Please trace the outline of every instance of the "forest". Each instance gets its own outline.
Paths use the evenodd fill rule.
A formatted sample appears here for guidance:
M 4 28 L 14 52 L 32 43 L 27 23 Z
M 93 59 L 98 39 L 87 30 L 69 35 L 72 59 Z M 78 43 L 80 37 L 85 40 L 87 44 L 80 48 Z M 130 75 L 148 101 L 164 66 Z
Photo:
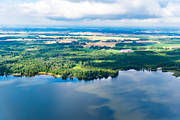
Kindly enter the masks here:
M 88 37 L 82 38 L 77 38 L 77 36 L 71 36 L 71 38 L 65 39 L 60 34 L 58 38 L 46 38 L 38 37 L 39 34 L 35 34 L 34 36 L 26 37 L 25 36 L 19 37 L 0 37 L 0 75 L 30 76 L 41 74 L 47 74 L 52 75 L 56 77 L 60 76 L 64 79 L 71 78 L 77 78 L 81 80 L 89 80 L 101 78 L 114 77 L 118 75 L 118 70 L 128 70 L 132 69 L 139 70 L 145 70 L 154 71 L 159 70 L 166 71 L 170 71 L 174 72 L 175 77 L 180 75 L 180 48 L 176 47 L 175 48 L 171 48 L 167 45 L 167 41 L 162 41 L 162 39 L 158 39 L 162 43 L 157 45 L 151 44 L 133 44 L 123 44 L 124 40 L 111 47 L 107 46 L 103 46 L 98 44 L 94 44 L 102 40 L 95 40 L 91 41 Z M 172 47 L 172 44 L 179 44 L 178 40 L 174 39 L 173 43 L 169 43 Z M 87 42 L 93 44 L 93 45 L 89 47 L 85 46 Z M 131 52 L 122 52 L 122 50 L 131 50 Z M 112 37 L 110 40 L 104 42 L 112 42 Z M 77 41 L 73 41 L 70 39 L 77 39 Z M 46 44 L 47 40 L 52 41 Z M 51 42 L 55 39 L 56 39 L 56 42 Z M 63 42 L 66 40 L 71 42 Z M 18 39 L 23 38 L 22 41 Z M 63 39 L 60 43 L 59 41 Z M 27 40 L 32 39 L 34 40 Z

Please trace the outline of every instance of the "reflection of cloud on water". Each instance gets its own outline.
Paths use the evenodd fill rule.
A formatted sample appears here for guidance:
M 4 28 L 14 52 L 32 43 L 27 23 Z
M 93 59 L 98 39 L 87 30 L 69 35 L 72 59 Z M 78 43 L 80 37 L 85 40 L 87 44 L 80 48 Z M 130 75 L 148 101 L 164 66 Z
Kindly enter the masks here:
M 14 84 L 16 84 L 17 87 L 22 87 L 31 86 L 44 84 L 48 83 L 49 79 L 51 79 L 54 77 L 45 75 L 44 76 L 42 75 L 39 76 L 31 77 L 17 77 L 9 76 L 5 77 L 5 76 L 0 78 L 1 79 L 0 82 L 0 86 L 4 86 Z
M 118 77 L 111 80 L 105 81 L 101 81 L 93 82 L 89 84 L 82 86 L 77 89 L 78 91 L 85 92 L 99 96 L 99 97 L 107 99 L 109 102 L 105 103 L 104 105 L 98 106 L 91 106 L 89 111 L 93 111 L 93 109 L 98 108 L 103 106 L 107 106 L 112 109 L 115 113 L 114 112 L 114 117 L 118 120 L 150 120 L 154 119 L 163 120 L 167 120 L 171 118 L 174 120 L 178 120 L 179 116 L 177 116 L 180 111 L 180 108 L 177 106 L 180 106 L 180 83 L 179 78 L 175 78 L 172 74 L 173 73 L 152 72 L 144 71 L 145 72 L 131 71 L 120 71 Z M 172 118 L 175 117 L 175 119 Z
M 17 81 L 15 80 L 10 80 L 6 81 L 0 81 L 0 86 L 3 86 L 12 84 Z
M 40 85 L 45 84 L 49 81 L 47 80 L 21 80 L 19 85 L 16 86 L 19 87 L 25 87 L 29 86 Z

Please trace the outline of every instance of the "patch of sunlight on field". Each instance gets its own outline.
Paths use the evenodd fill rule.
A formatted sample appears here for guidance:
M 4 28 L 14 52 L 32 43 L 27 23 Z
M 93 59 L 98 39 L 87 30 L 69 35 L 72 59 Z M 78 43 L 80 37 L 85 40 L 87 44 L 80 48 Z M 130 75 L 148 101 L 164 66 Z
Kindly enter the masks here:
M 112 39 L 115 40 L 123 40 L 127 39 L 134 40 L 138 40 L 141 38 L 137 38 L 133 37 L 135 38 L 131 37 L 111 37 L 97 36 L 80 36 L 78 37 L 86 38 L 92 40 L 100 40 L 104 41 Z
M 72 38 L 72 37 L 77 39 L 78 38 L 83 38 L 91 40 L 100 40 L 105 41 L 110 39 L 117 40 L 123 40 L 127 39 L 134 40 L 138 40 L 141 38 L 133 37 L 113 37 L 99 36 L 52 36 L 40 35 L 40 37 L 45 38 Z
M 83 68 L 78 64 L 77 63 L 75 67 L 73 67 L 74 70 L 81 69 Z
M 97 63 L 108 62 L 112 62 L 112 63 L 116 61 L 114 60 L 94 60 L 92 61 Z
M 180 63 L 180 60 L 176 60 L 176 62 Z
M 102 50 L 108 53 L 121 53 L 121 51 L 119 50 Z
M 180 44 L 155 44 L 151 45 L 148 46 L 151 46 L 164 47 L 180 47 Z

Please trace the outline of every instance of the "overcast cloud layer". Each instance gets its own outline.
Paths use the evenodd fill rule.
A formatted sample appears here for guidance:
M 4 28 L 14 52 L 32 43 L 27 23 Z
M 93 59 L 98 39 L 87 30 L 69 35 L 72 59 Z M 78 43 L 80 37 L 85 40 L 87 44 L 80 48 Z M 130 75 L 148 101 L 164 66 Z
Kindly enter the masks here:
M 0 23 L 3 24 L 46 24 L 53 25 L 51 24 L 66 25 L 94 25 L 94 26 L 98 25 L 103 26 L 103 25 L 110 26 L 169 26 L 179 26 L 180 20 L 180 0 L 0 0 Z

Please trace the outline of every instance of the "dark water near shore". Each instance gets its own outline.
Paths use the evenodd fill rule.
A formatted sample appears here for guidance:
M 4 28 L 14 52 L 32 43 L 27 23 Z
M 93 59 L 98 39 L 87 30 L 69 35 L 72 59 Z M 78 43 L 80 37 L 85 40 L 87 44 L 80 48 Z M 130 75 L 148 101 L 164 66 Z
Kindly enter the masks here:
M 172 77 L 172 73 L 154 72 L 149 72 L 147 71 L 143 72 L 131 70 L 132 71 L 120 71 L 118 77 L 91 81 L 87 81 L 89 82 L 75 80 L 73 81 L 70 80 L 64 81 L 60 78 L 55 78 L 51 76 L 43 75 L 32 77 L 24 77 L 20 78 L 11 76 L 5 77 L 0 77 L 0 120 L 180 120 L 180 78 Z

